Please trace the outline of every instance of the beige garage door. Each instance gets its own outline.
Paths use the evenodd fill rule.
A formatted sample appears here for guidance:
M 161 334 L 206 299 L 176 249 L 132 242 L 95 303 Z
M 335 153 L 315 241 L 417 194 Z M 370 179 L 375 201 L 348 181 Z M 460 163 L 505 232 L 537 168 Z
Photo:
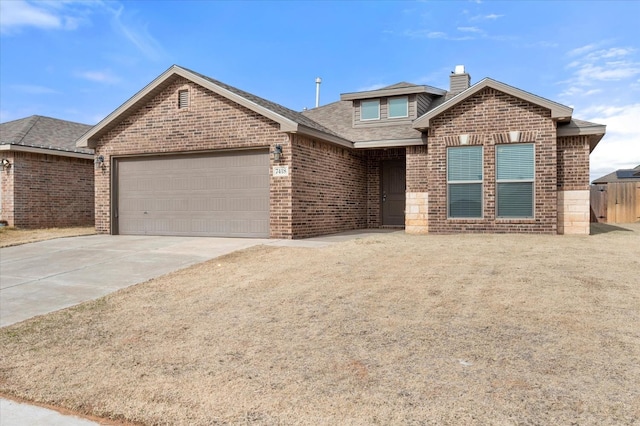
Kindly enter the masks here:
M 220 236 L 231 237 L 269 237 L 269 156 L 266 150 L 251 150 L 210 154 L 125 158 L 116 160 L 117 202 L 114 206 L 115 232 L 124 235 Z

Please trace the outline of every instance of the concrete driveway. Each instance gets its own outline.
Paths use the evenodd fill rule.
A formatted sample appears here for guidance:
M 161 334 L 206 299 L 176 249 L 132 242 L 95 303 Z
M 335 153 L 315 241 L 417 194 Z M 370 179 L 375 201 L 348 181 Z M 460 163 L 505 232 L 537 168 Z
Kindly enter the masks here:
M 146 281 L 152 278 L 241 249 L 260 244 L 278 242 L 273 240 L 257 239 L 134 236 L 91 235 L 78 237 L 62 238 L 0 249 L 0 327 L 97 298 L 125 287 Z
M 98 235 L 63 238 L 5 248 L 0 248 L 0 328 L 34 317 L 98 298 L 122 288 L 146 281 L 152 278 L 238 250 L 261 244 L 284 246 L 322 247 L 339 242 L 387 232 L 399 232 L 388 230 L 360 230 L 302 240 L 136 236 L 120 236 Z M 27 424 L 35 426 L 65 425 L 72 426 L 99 425 L 100 423 L 74 416 L 63 415 L 53 410 L 0 398 L 0 426 Z

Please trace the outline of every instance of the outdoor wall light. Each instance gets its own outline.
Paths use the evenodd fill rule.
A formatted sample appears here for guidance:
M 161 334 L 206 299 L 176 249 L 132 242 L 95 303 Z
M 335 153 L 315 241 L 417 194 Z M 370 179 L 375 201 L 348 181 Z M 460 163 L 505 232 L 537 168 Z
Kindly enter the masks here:
M 468 145 L 469 141 L 469 135 L 467 134 L 462 134 L 464 135 L 459 135 L 459 140 L 461 145 Z
M 510 142 L 519 142 L 521 132 L 519 131 L 510 131 L 509 134 Z
M 280 145 L 275 145 L 273 153 L 274 157 L 274 161 L 278 162 L 282 160 L 283 154 L 282 146 Z
M 5 158 L 3 158 L 0 162 L 2 169 L 4 169 L 8 170 L 11 166 L 11 164 L 9 160 Z
M 94 163 L 95 169 L 100 169 L 104 170 L 106 169 L 106 165 L 104 163 L 104 156 L 100 155 L 101 156 L 97 156 L 94 160 Z

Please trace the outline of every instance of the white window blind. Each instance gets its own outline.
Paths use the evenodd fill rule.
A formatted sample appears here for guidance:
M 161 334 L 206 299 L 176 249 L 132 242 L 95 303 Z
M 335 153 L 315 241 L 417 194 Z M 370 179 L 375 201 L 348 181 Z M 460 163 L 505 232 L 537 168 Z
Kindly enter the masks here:
M 482 214 L 483 168 L 483 151 L 481 146 L 472 146 L 468 147 L 452 147 L 447 149 L 447 170 L 448 192 L 448 218 L 481 218 Z
M 533 217 L 534 195 L 535 161 L 534 144 L 516 144 L 514 145 L 497 145 L 496 150 L 497 206 L 497 216 L 505 218 L 528 218 Z

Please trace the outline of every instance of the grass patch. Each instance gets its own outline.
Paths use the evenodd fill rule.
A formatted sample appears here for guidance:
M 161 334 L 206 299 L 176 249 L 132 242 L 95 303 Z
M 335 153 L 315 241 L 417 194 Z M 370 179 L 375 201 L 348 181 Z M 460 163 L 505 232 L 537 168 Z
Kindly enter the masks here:
M 95 235 L 95 227 L 80 227 L 58 228 L 32 229 L 21 229 L 13 227 L 0 227 L 0 247 L 6 247 L 58 238 L 85 235 Z
M 93 302 L 0 329 L 0 391 L 34 401 L 56 405 L 92 415 L 156 425 L 279 424 L 634 424 L 640 416 L 640 319 L 640 225 L 590 236 L 484 235 L 415 236 L 388 234 L 313 249 L 261 246 L 244 250 L 134 286 Z

